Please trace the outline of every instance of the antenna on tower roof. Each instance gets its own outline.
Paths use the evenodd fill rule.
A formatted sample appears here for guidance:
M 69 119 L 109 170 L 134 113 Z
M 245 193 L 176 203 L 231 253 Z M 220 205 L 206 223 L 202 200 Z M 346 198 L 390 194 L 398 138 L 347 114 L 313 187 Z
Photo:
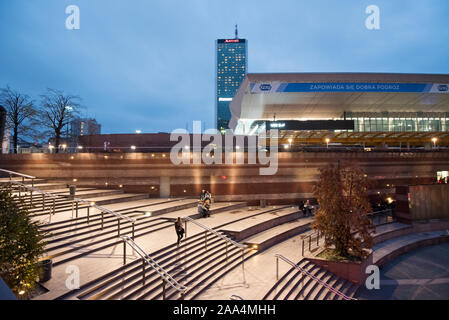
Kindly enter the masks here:
M 238 26 L 236 23 L 235 28 L 235 39 L 238 39 Z

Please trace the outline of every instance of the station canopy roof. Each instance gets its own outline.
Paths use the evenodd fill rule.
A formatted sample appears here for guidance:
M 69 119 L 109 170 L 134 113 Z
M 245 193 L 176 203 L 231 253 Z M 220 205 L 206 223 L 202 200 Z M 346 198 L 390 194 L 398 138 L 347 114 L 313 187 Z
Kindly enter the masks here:
M 359 112 L 370 113 L 393 112 L 401 113 L 414 112 L 449 112 L 449 74 L 415 74 L 393 73 L 269 73 L 265 74 L 247 74 L 229 106 L 232 116 L 229 127 L 235 129 L 239 120 L 280 120 L 325 119 L 342 118 L 344 112 Z

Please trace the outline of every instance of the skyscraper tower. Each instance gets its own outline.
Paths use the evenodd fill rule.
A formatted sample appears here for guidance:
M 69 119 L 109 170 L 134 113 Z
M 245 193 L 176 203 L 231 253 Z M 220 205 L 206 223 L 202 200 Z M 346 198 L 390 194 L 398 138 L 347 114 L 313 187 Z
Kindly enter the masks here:
M 229 105 L 245 76 L 247 72 L 247 39 L 238 39 L 238 28 L 236 24 L 235 29 L 235 39 L 220 39 L 216 40 L 216 101 L 215 112 L 216 128 L 223 133 L 228 127 L 228 123 L 231 118 L 231 114 L 229 109 Z

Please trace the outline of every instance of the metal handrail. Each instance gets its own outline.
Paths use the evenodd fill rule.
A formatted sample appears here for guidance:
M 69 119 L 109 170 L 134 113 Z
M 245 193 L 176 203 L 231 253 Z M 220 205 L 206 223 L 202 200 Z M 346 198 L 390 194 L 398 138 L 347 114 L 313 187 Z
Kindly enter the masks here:
M 241 296 L 234 294 L 230 296 L 230 300 L 244 300 Z
M 101 212 L 102 216 L 102 229 L 103 227 L 103 213 L 108 213 L 118 218 L 116 219 L 122 219 L 126 220 L 132 224 L 132 232 L 134 236 L 134 225 L 137 220 L 113 211 L 95 204 L 92 204 L 92 201 L 76 198 L 74 198 L 69 200 L 73 201 L 72 202 L 72 218 L 73 216 L 73 202 L 87 204 L 88 214 L 87 218 L 89 222 L 89 208 L 91 207 L 95 208 Z M 10 180 L 9 183 L 15 184 L 23 187 L 31 191 L 31 196 L 33 191 L 34 191 L 48 197 L 55 199 L 67 199 L 67 196 L 61 195 L 57 195 L 46 192 L 34 187 L 30 187 L 30 186 L 20 182 L 12 180 Z M 55 214 L 55 202 L 53 205 L 53 214 Z M 120 237 L 120 227 L 118 223 L 118 233 Z M 50 222 L 51 220 L 51 210 L 50 212 Z M 43 201 L 43 206 L 45 205 Z M 78 207 L 76 210 L 78 211 Z
M 93 201 L 89 201 L 84 199 L 77 198 L 73 198 L 72 201 L 86 204 L 91 207 L 95 208 L 103 212 L 105 212 L 115 216 L 118 218 L 127 220 L 132 223 L 136 222 L 136 219 L 132 218 L 129 217 L 100 206 L 96 205 L 97 204 L 92 204 Z
M 12 174 L 13 175 L 19 176 L 25 178 L 32 179 L 36 179 L 36 177 L 20 173 L 4 169 L 0 169 L 0 171 L 2 171 L 10 174 L 10 178 Z
M 346 296 L 345 294 L 317 278 L 306 270 L 302 268 L 287 258 L 280 254 L 275 254 L 274 256 L 279 259 L 280 259 L 289 264 L 293 267 L 297 269 L 311 278 L 323 286 L 330 291 L 334 293 L 339 296 L 345 300 L 357 300 L 357 299 Z
M 151 266 L 161 277 L 164 281 L 168 283 L 172 288 L 181 293 L 184 293 L 188 288 L 185 286 L 180 284 L 164 269 L 153 259 L 138 245 L 134 241 L 131 237 L 127 236 L 121 236 L 124 242 L 124 249 L 125 247 L 125 242 L 133 248 L 145 262 Z M 126 264 L 126 253 L 124 250 L 124 264 Z M 145 273 L 144 276 L 145 278 Z
M 11 180 L 7 183 L 10 183 L 18 185 L 23 187 L 29 190 L 34 191 L 47 196 L 51 198 L 65 198 L 65 197 L 61 195 L 57 195 L 46 192 L 35 187 L 32 187 L 28 185 L 17 181 Z
M 202 228 L 205 229 L 210 232 L 222 239 L 226 241 L 239 248 L 240 249 L 244 249 L 248 247 L 247 245 L 243 245 L 238 243 L 226 236 L 221 234 L 214 230 L 198 222 L 190 217 L 187 217 L 189 216 L 181 218 L 185 221 L 188 221 L 192 222 Z

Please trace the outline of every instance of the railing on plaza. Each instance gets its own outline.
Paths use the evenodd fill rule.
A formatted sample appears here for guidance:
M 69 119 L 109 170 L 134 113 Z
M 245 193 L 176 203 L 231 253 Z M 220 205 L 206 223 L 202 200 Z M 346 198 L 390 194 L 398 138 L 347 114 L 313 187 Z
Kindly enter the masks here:
M 301 245 L 302 255 L 304 255 L 307 249 L 310 253 L 318 248 L 320 248 L 322 240 L 324 240 L 324 236 L 320 232 L 319 230 L 315 230 L 303 238 Z M 371 213 L 368 216 L 371 220 L 375 226 L 388 223 L 395 221 L 393 214 L 393 209 L 387 209 L 385 210 L 379 211 Z
M 131 237 L 127 236 L 121 236 L 123 243 L 123 264 L 126 265 L 126 245 L 128 244 L 142 259 L 142 266 L 143 270 L 142 275 L 142 282 L 144 286 L 145 284 L 146 271 L 145 266 L 146 264 L 150 265 L 160 276 L 162 281 L 162 296 L 164 301 L 166 298 L 166 284 L 168 284 L 175 290 L 180 293 L 181 300 L 183 299 L 185 291 L 187 290 L 187 287 L 178 283 L 168 272 L 164 269 L 139 246 Z
M 316 230 L 308 235 L 302 239 L 302 256 L 304 256 L 306 248 L 308 248 L 308 251 L 311 252 L 320 247 L 320 240 L 324 239 L 324 236 L 318 231 L 320 230 Z
M 340 297 L 345 300 L 357 300 L 357 299 L 349 297 L 340 291 L 334 288 L 328 284 L 319 279 L 303 268 L 299 266 L 287 258 L 280 254 L 275 254 L 276 260 L 276 279 L 279 280 L 279 259 L 283 260 L 285 262 L 301 272 L 304 276 L 308 276 L 309 277 L 320 285 L 324 287 L 324 288 Z M 304 277 L 303 277 L 301 281 L 303 282 L 304 281 Z
M 56 200 L 59 199 L 65 199 L 65 197 L 60 195 L 56 195 L 51 193 L 46 192 L 35 187 L 31 187 L 23 183 L 12 180 L 11 180 L 7 183 L 10 183 L 18 186 L 18 194 L 19 200 L 22 200 L 22 192 L 24 193 L 23 197 L 26 198 L 26 191 L 30 191 L 30 203 L 32 207 L 33 205 L 33 192 L 35 192 L 42 195 L 42 210 L 44 213 L 45 209 L 45 198 L 48 197 L 48 198 L 53 199 L 53 203 L 49 207 L 49 222 L 51 222 L 51 216 L 55 214 L 56 204 Z
M 182 220 L 185 221 L 185 241 L 187 241 L 187 222 L 189 221 L 203 229 L 205 234 L 205 247 L 207 251 L 208 232 L 220 239 L 225 241 L 226 251 L 226 264 L 228 261 L 228 244 L 229 244 L 241 250 L 242 266 L 243 284 L 246 284 L 244 261 L 245 250 L 249 247 L 246 245 L 240 244 L 236 242 L 228 237 L 202 224 L 195 220 L 190 217 L 183 217 Z
M 33 207 L 33 192 L 35 192 L 42 195 L 42 211 L 45 211 L 45 198 L 47 197 L 53 199 L 53 202 L 51 206 L 49 206 L 49 222 L 51 222 L 51 218 L 56 212 L 56 200 L 59 199 L 70 200 L 72 204 L 72 219 L 75 212 L 78 219 L 79 203 L 86 204 L 87 212 L 87 222 L 90 223 L 90 207 L 94 208 L 100 211 L 101 217 L 101 229 L 105 228 L 104 227 L 104 213 L 106 213 L 115 216 L 117 219 L 117 226 L 118 236 L 121 236 L 121 227 L 120 220 L 126 220 L 132 224 L 132 237 L 134 238 L 135 229 L 135 225 L 136 219 L 131 218 L 103 207 L 96 205 L 94 202 L 82 199 L 76 198 L 70 198 L 70 196 L 58 195 L 46 192 L 37 188 L 29 186 L 23 183 L 12 180 L 7 182 L 18 186 L 18 192 L 19 200 L 23 199 L 22 198 L 21 194 L 27 190 L 30 192 L 30 203 Z
M 31 183 L 33 187 L 34 185 L 34 179 L 36 179 L 36 177 L 29 175 L 24 174 L 12 171 L 4 169 L 0 169 L 1 172 L 5 172 L 5 173 L 9 174 L 9 177 L 11 181 L 13 176 L 17 176 L 22 178 L 22 183 L 26 182 L 25 181 L 25 177 L 27 179 L 31 179 Z
M 385 210 L 374 212 L 370 214 L 369 215 L 369 216 L 372 221 L 374 225 L 379 225 L 387 223 L 394 222 L 395 221 L 392 209 L 385 209 Z

